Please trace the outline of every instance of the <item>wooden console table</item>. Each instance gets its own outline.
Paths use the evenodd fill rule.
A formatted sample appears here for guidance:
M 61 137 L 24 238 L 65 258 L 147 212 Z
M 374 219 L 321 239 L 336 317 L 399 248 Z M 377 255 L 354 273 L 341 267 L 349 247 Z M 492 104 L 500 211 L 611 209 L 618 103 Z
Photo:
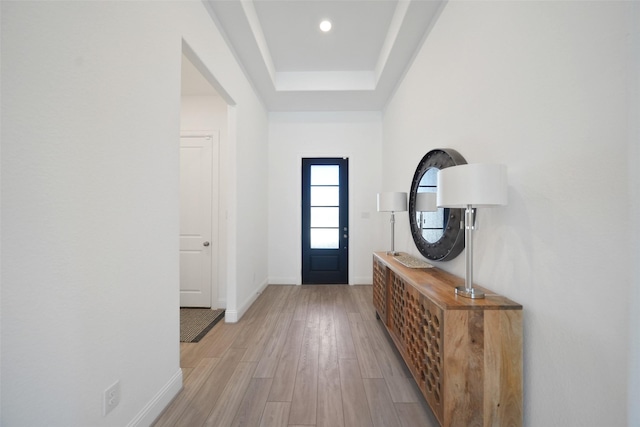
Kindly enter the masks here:
M 470 299 L 455 295 L 454 287 L 464 284 L 464 280 L 437 268 L 414 269 L 403 266 L 391 256 L 377 251 L 373 257 L 373 300 L 376 311 L 406 363 L 423 395 L 442 426 L 521 426 L 523 421 L 522 386 L 522 306 L 481 287 L 487 296 L 483 299 Z

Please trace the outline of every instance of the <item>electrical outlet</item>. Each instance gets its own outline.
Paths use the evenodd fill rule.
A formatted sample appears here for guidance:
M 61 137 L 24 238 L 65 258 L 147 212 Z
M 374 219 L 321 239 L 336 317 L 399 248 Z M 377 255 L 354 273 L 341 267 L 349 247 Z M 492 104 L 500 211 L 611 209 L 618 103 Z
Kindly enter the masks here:
M 120 384 L 118 380 L 104 391 L 103 410 L 103 416 L 107 415 L 119 404 L 120 398 Z

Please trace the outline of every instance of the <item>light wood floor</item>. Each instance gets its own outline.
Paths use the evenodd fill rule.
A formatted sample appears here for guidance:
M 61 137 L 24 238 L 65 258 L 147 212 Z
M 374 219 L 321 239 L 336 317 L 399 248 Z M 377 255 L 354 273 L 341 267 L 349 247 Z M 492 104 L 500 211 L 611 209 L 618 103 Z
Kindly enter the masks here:
M 375 426 L 434 427 L 438 425 L 380 322 L 375 318 L 371 286 L 268 286 L 237 324 L 219 323 L 198 343 L 181 343 L 181 364 L 184 376 L 184 388 L 153 426 L 221 426 L 317 426 L 336 427 Z

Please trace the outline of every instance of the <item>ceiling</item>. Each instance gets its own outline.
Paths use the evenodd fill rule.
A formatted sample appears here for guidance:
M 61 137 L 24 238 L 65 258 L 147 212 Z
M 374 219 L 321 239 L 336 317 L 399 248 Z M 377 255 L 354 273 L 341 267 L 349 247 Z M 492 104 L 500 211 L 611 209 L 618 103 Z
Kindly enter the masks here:
M 204 0 L 205 5 L 220 29 L 248 78 L 270 111 L 330 111 L 381 110 L 401 80 L 443 7 L 445 0 Z M 332 21 L 332 30 L 324 34 L 319 28 L 319 23 L 325 19 Z

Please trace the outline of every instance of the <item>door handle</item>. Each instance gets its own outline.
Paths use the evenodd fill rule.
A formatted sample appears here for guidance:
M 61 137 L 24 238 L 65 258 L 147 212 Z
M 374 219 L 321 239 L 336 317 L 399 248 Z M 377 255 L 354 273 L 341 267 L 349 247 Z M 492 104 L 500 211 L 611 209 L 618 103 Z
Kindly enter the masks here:
M 203 243 L 203 246 L 208 247 L 210 244 L 210 242 L 206 241 Z

